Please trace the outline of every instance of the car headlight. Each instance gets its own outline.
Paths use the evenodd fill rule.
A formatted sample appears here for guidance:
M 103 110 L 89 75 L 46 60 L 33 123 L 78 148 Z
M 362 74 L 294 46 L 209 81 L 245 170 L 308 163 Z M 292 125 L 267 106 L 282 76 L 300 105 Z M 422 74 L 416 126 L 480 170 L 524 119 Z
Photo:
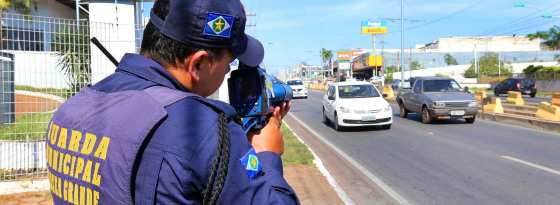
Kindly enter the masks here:
M 352 111 L 348 108 L 346 108 L 341 106 L 340 108 L 339 106 L 339 110 L 343 113 L 349 113 Z
M 478 106 L 478 102 L 474 101 L 472 102 L 471 102 L 467 105 L 470 107 L 477 107 Z
M 384 110 L 384 111 L 388 112 L 392 112 L 392 109 L 390 105 L 387 105 Z
M 446 106 L 444 102 L 437 102 L 437 101 L 433 103 L 433 106 L 437 108 L 442 108 Z

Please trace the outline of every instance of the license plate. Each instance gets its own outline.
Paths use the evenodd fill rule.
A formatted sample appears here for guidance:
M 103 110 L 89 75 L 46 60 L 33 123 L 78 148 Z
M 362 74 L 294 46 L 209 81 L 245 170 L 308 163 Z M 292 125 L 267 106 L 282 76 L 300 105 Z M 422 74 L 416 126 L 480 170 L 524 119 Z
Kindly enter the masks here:
M 465 115 L 465 111 L 463 110 L 453 110 L 455 111 L 452 111 L 451 110 L 450 115 L 455 116 L 461 116 Z
M 372 121 L 376 120 L 376 116 L 363 116 L 362 119 L 362 121 Z

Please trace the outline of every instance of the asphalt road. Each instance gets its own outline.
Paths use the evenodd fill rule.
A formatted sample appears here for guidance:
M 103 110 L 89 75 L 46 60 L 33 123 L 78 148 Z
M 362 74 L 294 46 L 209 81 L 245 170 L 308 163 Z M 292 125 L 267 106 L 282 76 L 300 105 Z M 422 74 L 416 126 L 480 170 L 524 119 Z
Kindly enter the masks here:
M 297 118 L 368 170 L 412 204 L 426 205 L 431 204 L 490 204 L 494 205 L 537 204 L 560 204 L 560 141 L 560 135 L 542 132 L 481 120 L 471 125 L 458 121 L 445 121 L 429 125 L 421 124 L 419 116 L 412 114 L 408 119 L 398 118 L 398 109 L 394 107 L 394 121 L 392 130 L 381 130 L 376 128 L 350 129 L 343 132 L 337 132 L 321 122 L 321 103 L 322 93 L 311 91 L 308 99 L 294 100 L 292 112 Z

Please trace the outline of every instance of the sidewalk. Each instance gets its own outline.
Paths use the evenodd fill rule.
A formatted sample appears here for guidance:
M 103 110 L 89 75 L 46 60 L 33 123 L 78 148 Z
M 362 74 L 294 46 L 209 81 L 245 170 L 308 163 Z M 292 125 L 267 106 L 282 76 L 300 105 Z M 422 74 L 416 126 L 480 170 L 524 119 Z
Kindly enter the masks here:
M 294 164 L 295 165 L 289 165 L 285 168 L 284 173 L 285 178 L 292 187 L 295 190 L 302 205 L 340 205 L 344 204 L 340 199 L 333 189 L 329 184 L 325 178 L 315 166 Z

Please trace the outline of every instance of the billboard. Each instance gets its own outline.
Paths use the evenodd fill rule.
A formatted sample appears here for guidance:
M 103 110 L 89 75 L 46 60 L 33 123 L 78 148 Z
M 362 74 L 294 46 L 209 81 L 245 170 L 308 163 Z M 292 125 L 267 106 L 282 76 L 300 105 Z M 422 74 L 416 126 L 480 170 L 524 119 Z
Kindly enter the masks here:
M 337 52 L 337 60 L 340 61 L 351 61 L 353 56 L 352 55 L 352 51 L 339 51 L 341 52 Z
M 364 34 L 369 34 L 373 35 L 378 34 L 384 34 L 388 32 L 388 29 L 385 22 L 381 22 L 373 21 L 365 20 L 367 21 L 362 21 L 361 29 L 361 33 Z

